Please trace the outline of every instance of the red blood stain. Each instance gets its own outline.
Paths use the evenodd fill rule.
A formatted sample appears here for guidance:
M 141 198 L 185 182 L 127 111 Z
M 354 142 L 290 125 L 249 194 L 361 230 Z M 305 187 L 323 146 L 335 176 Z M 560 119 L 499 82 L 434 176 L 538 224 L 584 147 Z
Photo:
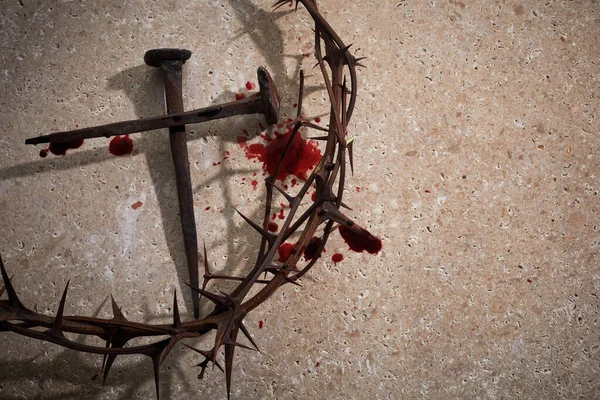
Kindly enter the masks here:
M 304 257 L 307 261 L 312 259 L 316 257 L 318 255 L 319 247 L 320 247 L 322 243 L 322 239 L 316 236 L 312 238 L 307 246 L 304 251 Z
M 278 251 L 279 257 L 277 261 L 284 263 L 285 263 L 290 256 L 292 252 L 292 251 L 295 247 L 295 243 L 291 243 L 285 242 L 278 248 Z
M 139 201 L 138 201 L 130 206 L 134 210 L 136 210 L 140 208 L 141 206 L 142 208 L 143 202 Z
M 315 367 L 319 367 L 320 366 L 320 362 L 316 362 L 315 365 Z
M 213 162 L 212 164 L 213 166 L 217 166 L 221 164 L 221 162 Z
M 382 246 L 381 240 L 374 236 L 365 229 L 361 229 L 360 234 L 343 225 L 340 225 L 339 230 L 342 237 L 349 246 L 352 251 L 359 252 L 366 251 L 371 254 L 376 254 L 381 250 Z
M 97 379 L 98 375 L 99 374 L 96 374 L 92 376 L 91 379 L 93 381 Z
M 331 258 L 334 263 L 338 263 L 344 260 L 344 259 L 343 255 L 339 253 L 334 253 Z
M 308 171 L 314 168 L 321 159 L 321 153 L 317 145 L 314 141 L 306 141 L 299 132 L 294 137 L 281 167 L 278 172 L 276 178 L 282 181 L 286 179 L 290 174 L 302 180 L 306 180 Z M 257 160 L 263 163 L 263 169 L 266 173 L 273 174 L 282 153 L 291 136 L 292 130 L 291 126 L 285 134 L 275 132 L 275 138 L 271 138 L 265 135 L 263 137 L 268 143 L 267 145 L 263 144 L 248 144 L 246 137 L 242 136 L 238 137 L 238 143 L 244 150 L 247 158 Z
M 291 186 L 293 187 L 297 185 L 298 183 L 296 179 L 292 179 L 291 182 Z
M 268 231 L 273 232 L 277 232 L 279 227 L 278 228 L 278 224 L 274 222 L 269 222 L 268 225 Z
M 430 190 L 425 189 L 424 192 L 427 193 L 431 193 Z
M 207 211 L 211 209 L 211 206 L 207 206 L 205 209 L 205 211 Z
M 236 93 L 235 95 L 235 99 L 238 101 L 246 98 L 246 95 L 242 93 Z
M 317 191 L 313 192 L 311 196 L 311 199 L 314 203 L 316 200 L 316 192 Z
M 223 160 L 224 161 L 228 159 L 229 159 L 230 155 L 230 152 L 228 151 L 226 151 Z
M 316 123 L 320 123 L 321 122 L 321 118 L 320 117 L 316 117 L 315 120 Z
M 253 180 L 252 179 L 251 184 L 254 190 L 257 190 L 258 182 L 257 180 Z
M 294 108 L 297 108 L 298 106 L 297 102 L 296 104 L 295 102 L 293 105 Z
M 356 192 L 359 193 L 361 192 L 361 189 L 358 185 L 356 188 Z
M 528 283 L 532 283 L 532 280 L 528 278 L 527 281 Z
M 250 91 L 250 90 L 254 90 L 256 86 L 255 84 L 249 81 L 245 84 L 246 89 Z
M 261 319 L 258 323 L 259 329 L 262 329 L 264 324 L 264 323 Z
M 109 152 L 116 156 L 121 156 L 126 155 L 131 153 L 133 149 L 133 142 L 128 134 L 124 136 L 116 136 L 110 141 L 109 146 Z
M 64 217 L 65 217 L 68 215 L 65 213 L 60 214 Z
M 50 143 L 49 147 L 40 151 L 40 157 L 45 158 L 48 154 L 50 152 L 55 155 L 66 155 L 66 152 L 71 149 L 76 149 L 82 146 L 84 142 L 83 138 L 82 140 L 68 142 L 60 143 Z
M 285 216 L 284 211 L 282 208 L 279 213 L 278 218 L 283 220 L 284 218 L 285 220 Z

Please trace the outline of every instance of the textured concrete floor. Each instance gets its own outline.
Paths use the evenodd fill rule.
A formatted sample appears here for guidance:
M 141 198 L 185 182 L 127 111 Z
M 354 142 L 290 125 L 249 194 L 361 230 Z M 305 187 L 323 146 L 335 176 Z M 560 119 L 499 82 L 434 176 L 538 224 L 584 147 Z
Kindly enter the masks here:
M 352 216 L 383 239 L 384 249 L 376 256 L 351 253 L 338 236 L 327 245 L 327 255 L 342 251 L 346 259 L 335 266 L 326 255 L 300 287 L 286 287 L 247 319 L 264 354 L 238 351 L 232 393 L 235 399 L 293 398 L 560 399 L 596 399 L 600 390 L 600 273 L 599 190 L 600 4 L 596 1 L 411 1 L 347 2 L 321 0 L 319 8 L 357 56 L 369 56 L 359 74 L 359 98 L 349 134 L 356 136 L 354 176 L 349 179 L 346 201 L 353 209 Z M 183 47 L 195 52 L 184 71 L 185 102 L 188 109 L 231 100 L 264 64 L 270 69 L 282 93 L 284 118 L 293 114 L 300 65 L 311 71 L 312 33 L 306 10 L 271 12 L 271 1 L 59 1 L 5 0 L 0 11 L 0 122 L 0 251 L 23 301 L 43 314 L 54 315 L 64 284 L 71 278 L 66 314 L 110 316 L 107 296 L 112 293 L 129 319 L 148 322 L 169 320 L 172 294 L 187 278 L 177 216 L 176 194 L 166 132 L 134 137 L 134 155 L 119 158 L 109 154 L 107 139 L 90 140 L 65 156 L 38 157 L 38 149 L 23 144 L 25 138 L 49 132 L 160 114 L 163 110 L 161 75 L 143 64 L 144 51 L 158 47 Z M 188 127 L 199 237 L 206 241 L 214 268 L 241 271 L 252 260 L 257 239 L 234 213 L 233 206 L 257 218 L 264 190 L 248 184 L 259 166 L 247 160 L 235 140 L 244 128 L 256 134 L 259 116 Z M 0 342 L 0 399 L 146 399 L 155 396 L 149 360 L 139 358 L 119 359 L 104 388 L 98 375 L 102 358 L 61 349 L 54 345 L 3 333 Z M 199 357 L 178 347 L 163 366 L 163 398 L 226 398 L 224 376 L 216 369 L 197 381 Z M 328 111 L 325 91 L 317 90 L 306 96 L 307 116 L 315 117 Z M 316 69 L 307 84 L 321 85 Z M 180 306 L 190 312 L 187 290 Z

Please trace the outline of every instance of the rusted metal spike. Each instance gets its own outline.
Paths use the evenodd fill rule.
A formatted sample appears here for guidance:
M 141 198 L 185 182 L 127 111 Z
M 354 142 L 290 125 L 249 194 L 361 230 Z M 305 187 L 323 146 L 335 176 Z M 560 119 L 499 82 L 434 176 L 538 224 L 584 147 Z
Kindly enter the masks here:
M 277 124 L 280 105 L 280 97 L 274 82 L 265 67 L 258 67 L 257 76 L 260 88 L 260 92 L 241 100 L 175 114 L 113 123 L 104 125 L 67 131 L 58 132 L 26 139 L 25 144 L 56 143 L 64 143 L 93 138 L 114 136 L 134 133 L 138 133 L 177 126 L 193 124 L 245 114 L 264 114 L 268 124 Z
M 193 194 L 189 164 L 185 125 L 169 127 L 170 146 L 175 173 L 180 218 L 189 277 L 192 285 L 198 286 L 198 256 L 197 233 L 195 221 Z M 183 49 L 169 49 L 161 48 L 147 51 L 143 58 L 147 65 L 160 68 L 163 72 L 164 77 L 166 108 L 167 114 L 183 113 L 182 67 L 191 56 L 191 51 Z M 195 318 L 199 318 L 199 296 L 192 291 L 193 314 Z
M 71 282 L 68 280 L 65 287 L 54 322 L 51 328 L 46 332 L 53 336 L 59 336 L 64 337 L 62 329 L 63 315 L 69 283 Z

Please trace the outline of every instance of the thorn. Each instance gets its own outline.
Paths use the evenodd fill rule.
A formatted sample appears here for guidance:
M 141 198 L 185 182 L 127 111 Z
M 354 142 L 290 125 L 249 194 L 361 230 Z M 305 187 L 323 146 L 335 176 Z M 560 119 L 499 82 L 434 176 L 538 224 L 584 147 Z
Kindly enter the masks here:
M 152 358 L 154 374 L 156 393 L 157 400 L 160 400 L 159 379 L 160 381 L 160 362 L 161 358 L 160 356 L 162 352 L 162 351 L 157 354 L 152 356 Z
M 111 367 L 113 363 L 116 358 L 116 354 L 111 354 L 109 355 L 105 355 L 105 359 L 104 359 L 106 362 L 103 367 L 103 387 L 104 385 Z M 108 346 L 109 342 L 107 342 Z
M 224 305 L 228 303 L 227 299 L 224 297 L 210 292 L 206 290 L 194 287 L 190 284 L 186 282 L 184 282 L 184 283 L 195 291 L 199 293 L 217 305 Z
M 49 334 L 55 336 L 59 336 L 64 337 L 62 330 L 63 315 L 69 283 L 71 282 L 68 280 L 65 287 L 54 322 L 51 328 L 46 332 Z
M 340 205 L 345 208 L 351 211 L 354 210 L 342 201 Z
M 209 362 L 213 362 L 213 369 L 215 364 L 222 372 L 225 372 L 222 366 L 216 360 L 214 349 L 213 351 L 208 351 L 200 350 L 183 343 L 183 345 L 205 357 L 203 361 L 196 365 L 197 366 L 201 367 L 201 371 L 197 378 L 203 379 L 205 370 L 207 367 Z
M 266 180 L 267 184 L 270 185 L 283 195 L 290 204 L 294 201 L 294 197 L 290 196 L 286 191 L 279 186 L 273 182 L 269 180 Z
M 121 309 L 117 304 L 114 298 L 111 293 L 111 299 L 113 314 L 113 318 L 114 320 L 127 321 L 127 320 L 122 313 Z
M 328 139 L 328 136 L 317 136 L 313 137 L 309 137 L 308 139 L 312 140 L 316 140 L 325 141 Z
M 261 350 L 259 349 L 249 332 L 246 326 L 242 323 L 240 323 L 240 328 L 246 337 L 251 343 L 255 348 L 256 350 L 262 354 Z
M 349 160 L 351 171 L 352 176 L 353 174 L 353 169 L 354 165 L 353 160 L 353 148 L 354 138 L 352 138 L 347 141 L 347 145 Z
M 182 329 L 181 328 L 181 323 L 177 300 L 177 295 L 176 288 L 174 292 L 173 307 L 173 327 L 178 330 Z
M 258 232 L 270 243 L 271 243 L 275 240 L 275 236 L 266 231 L 244 215 L 238 210 L 234 207 L 234 210 L 249 224 Z
M 1 255 L 0 256 L 0 269 L 4 284 L 2 292 L 7 291 L 10 306 L 19 310 L 24 310 L 29 311 L 20 301 L 16 292 L 11 282 L 11 278 L 9 278 L 4 265 Z

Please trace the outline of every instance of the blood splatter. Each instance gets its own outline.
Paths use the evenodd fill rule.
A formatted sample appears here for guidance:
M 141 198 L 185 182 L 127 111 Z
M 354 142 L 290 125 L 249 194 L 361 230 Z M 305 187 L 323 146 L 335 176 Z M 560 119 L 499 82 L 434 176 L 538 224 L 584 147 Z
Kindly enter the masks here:
M 321 122 L 321 118 L 320 117 L 316 117 L 315 120 L 316 123 L 320 123 Z
M 317 197 L 316 191 L 314 191 L 311 196 L 311 199 L 314 203 L 316 200 L 316 195 Z
M 258 323 L 259 329 L 262 329 L 263 328 L 264 322 L 261 320 L 260 319 Z
M 339 253 L 334 253 L 331 258 L 334 263 L 338 263 L 344 260 L 344 259 L 343 255 Z
M 142 207 L 143 203 L 144 202 L 138 201 L 131 205 L 131 208 L 134 210 L 140 209 L 138 208 Z
M 48 154 L 50 152 L 55 155 L 66 155 L 66 152 L 71 149 L 76 149 L 82 146 L 84 142 L 83 138 L 82 140 L 73 141 L 60 143 L 50 143 L 49 147 L 40 151 L 40 157 L 45 158 Z
M 121 156 L 126 155 L 131 153 L 133 149 L 133 142 L 128 134 L 124 136 L 116 136 L 110 141 L 109 146 L 109 152 L 116 156 Z
M 211 206 L 207 206 L 205 209 L 205 211 L 207 211 L 211 209 Z
M 252 179 L 251 184 L 254 190 L 257 190 L 258 182 L 257 180 L 253 180 Z
M 254 90 L 256 86 L 255 84 L 249 81 L 245 84 L 246 89 L 250 91 L 250 90 Z
M 273 232 L 277 232 L 279 228 L 278 224 L 274 222 L 269 222 L 268 225 L 268 231 Z
M 285 242 L 278 248 L 278 251 L 279 257 L 277 261 L 284 263 L 285 263 L 290 256 L 296 244 L 295 243 L 291 243 Z
M 246 98 L 246 95 L 243 93 L 236 93 L 235 96 L 235 98 L 237 101 L 242 100 Z
M 318 255 L 319 247 L 320 247 L 322 243 L 322 239 L 318 237 L 314 236 L 310 241 L 304 251 L 304 257 L 307 261 L 312 259 L 316 257 Z
M 361 188 L 358 186 L 356 186 L 356 192 L 359 193 L 361 192 Z
M 317 165 L 321 158 L 321 153 L 316 143 L 312 140 L 306 141 L 299 132 L 294 137 L 282 165 L 277 174 L 276 178 L 282 181 L 291 175 L 305 181 L 309 171 Z M 263 163 L 263 169 L 266 173 L 273 174 L 283 151 L 291 136 L 294 127 L 290 127 L 286 133 L 282 134 L 276 131 L 274 139 L 266 135 L 261 136 L 269 143 L 267 145 L 263 144 L 248 144 L 245 136 L 238 137 L 238 143 L 244 150 L 247 158 L 257 160 Z
M 366 251 L 371 254 L 376 254 L 381 250 L 382 246 L 381 240 L 374 236 L 365 229 L 360 228 L 360 232 L 356 232 L 343 225 L 340 225 L 339 230 L 340 233 L 345 242 L 349 245 L 350 249 L 356 252 L 361 252 Z
M 317 368 L 320 366 L 320 362 L 316 362 L 315 364 L 315 368 L 316 366 Z

